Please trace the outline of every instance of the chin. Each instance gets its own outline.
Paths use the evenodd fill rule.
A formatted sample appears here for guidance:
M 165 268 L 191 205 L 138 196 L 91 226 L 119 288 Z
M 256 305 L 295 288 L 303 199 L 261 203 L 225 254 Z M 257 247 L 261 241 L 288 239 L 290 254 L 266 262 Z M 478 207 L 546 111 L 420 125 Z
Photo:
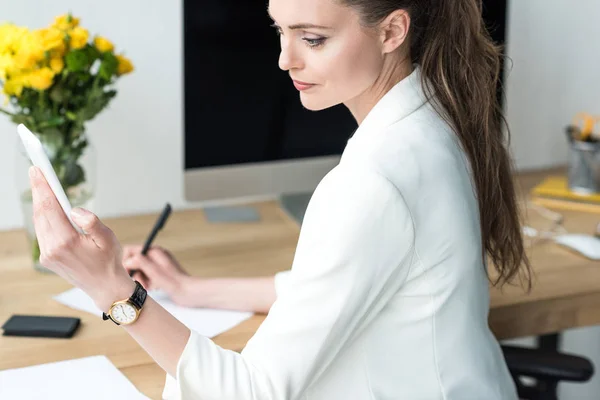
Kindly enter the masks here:
M 340 104 L 340 102 L 332 102 L 329 98 L 329 100 L 322 97 L 317 94 L 310 94 L 300 93 L 300 99 L 303 106 L 305 108 L 312 111 L 320 111 L 334 106 Z

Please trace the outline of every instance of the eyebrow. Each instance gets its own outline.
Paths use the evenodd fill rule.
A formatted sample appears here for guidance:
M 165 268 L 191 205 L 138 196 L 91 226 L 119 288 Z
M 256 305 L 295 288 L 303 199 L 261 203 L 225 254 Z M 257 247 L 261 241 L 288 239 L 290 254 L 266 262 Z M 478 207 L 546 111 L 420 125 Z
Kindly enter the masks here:
M 297 24 L 291 25 L 288 27 L 290 30 L 309 29 L 315 29 L 330 30 L 334 28 L 330 27 L 319 25 L 308 23 L 301 23 Z M 275 20 L 267 7 L 267 12 L 272 20 L 275 22 L 275 26 L 276 24 Z

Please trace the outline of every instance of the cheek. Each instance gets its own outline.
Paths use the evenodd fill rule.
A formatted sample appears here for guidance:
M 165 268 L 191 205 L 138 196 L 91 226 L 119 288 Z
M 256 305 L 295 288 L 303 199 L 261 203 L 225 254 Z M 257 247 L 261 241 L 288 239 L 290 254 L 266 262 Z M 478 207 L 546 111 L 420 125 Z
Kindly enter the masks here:
M 315 77 L 320 84 L 317 90 L 311 93 L 301 93 L 301 100 L 306 108 L 316 110 L 327 108 L 351 100 L 365 91 L 374 84 L 382 69 L 383 61 L 376 44 L 367 38 L 349 38 L 343 42 L 328 44 L 320 51 L 315 52 L 311 64 Z

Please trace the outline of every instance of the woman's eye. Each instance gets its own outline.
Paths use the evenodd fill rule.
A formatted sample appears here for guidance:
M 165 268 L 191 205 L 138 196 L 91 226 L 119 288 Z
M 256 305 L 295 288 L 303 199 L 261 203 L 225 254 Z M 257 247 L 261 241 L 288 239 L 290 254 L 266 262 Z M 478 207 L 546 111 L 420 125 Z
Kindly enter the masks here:
M 315 48 L 323 45 L 325 42 L 327 38 L 324 37 L 314 38 L 303 37 L 302 40 L 311 48 Z M 271 25 L 279 36 L 283 35 L 283 31 L 281 27 L 275 23 Z
M 307 43 L 309 47 L 314 48 L 321 46 L 325 43 L 326 39 L 327 38 L 322 37 L 320 38 L 303 38 L 303 40 Z

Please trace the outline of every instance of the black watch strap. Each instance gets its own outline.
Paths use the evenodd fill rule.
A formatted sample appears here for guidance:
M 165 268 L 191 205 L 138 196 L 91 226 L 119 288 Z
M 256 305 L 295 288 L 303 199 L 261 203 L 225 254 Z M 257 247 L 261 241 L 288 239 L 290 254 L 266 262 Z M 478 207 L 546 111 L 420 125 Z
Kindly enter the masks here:
M 105 320 L 109 320 L 109 319 L 115 323 L 115 324 L 120 325 L 120 323 L 116 321 L 109 315 L 103 312 L 102 315 L 102 319 Z
M 136 285 L 134 291 L 134 293 L 130 296 L 128 300 L 135 306 L 140 310 L 141 310 L 145 301 L 147 297 L 147 292 L 145 288 L 137 281 L 135 281 Z M 102 315 L 103 320 L 111 320 L 118 325 L 121 325 L 117 321 L 113 320 L 111 316 L 103 312 Z
M 133 304 L 139 309 L 141 310 L 145 301 L 147 296 L 147 292 L 145 288 L 137 281 L 135 281 L 136 285 L 134 292 L 132 295 L 129 299 L 129 301 Z

